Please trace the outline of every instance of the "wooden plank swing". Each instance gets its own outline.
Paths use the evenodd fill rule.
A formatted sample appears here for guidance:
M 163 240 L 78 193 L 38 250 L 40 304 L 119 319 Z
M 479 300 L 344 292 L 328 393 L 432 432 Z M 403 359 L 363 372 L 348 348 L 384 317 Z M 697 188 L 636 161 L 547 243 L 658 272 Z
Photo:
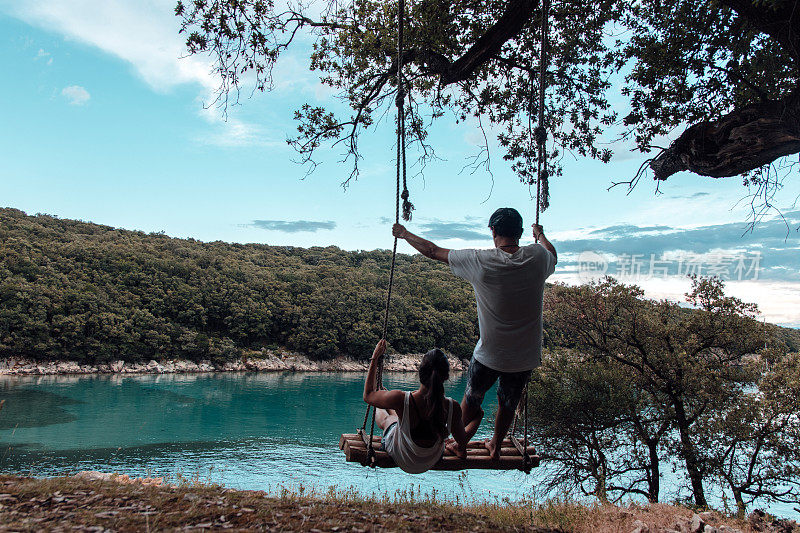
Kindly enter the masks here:
M 520 470 L 528 474 L 532 468 L 539 466 L 540 457 L 528 442 L 527 385 L 521 399 L 523 413 L 517 411 L 509 437 L 502 442 L 499 459 L 492 459 L 483 441 L 470 441 L 467 446 L 467 458 L 460 458 L 445 448 L 442 458 L 430 469 L 434 470 L 453 471 L 468 469 Z M 531 128 L 531 118 L 533 111 L 533 91 L 531 91 L 528 127 L 531 142 L 535 139 L 538 151 L 537 166 L 536 225 L 539 223 L 540 210 L 546 206 L 547 190 L 542 191 L 542 187 L 547 187 L 548 175 L 546 163 L 546 130 L 544 124 L 544 106 L 547 62 L 547 43 L 549 0 L 542 0 L 541 43 L 539 73 L 539 94 L 538 125 L 534 133 Z M 403 220 L 410 220 L 413 206 L 410 202 L 406 181 L 405 99 L 406 93 L 402 72 L 403 39 L 405 0 L 399 0 L 398 13 L 397 96 L 397 172 L 395 222 L 399 223 L 401 197 Z M 354 462 L 374 468 L 388 468 L 397 467 L 394 461 L 381 447 L 381 437 L 374 434 L 375 422 L 375 408 L 368 405 L 362 426 L 354 433 L 340 435 L 339 447 L 344 453 L 347 462 Z M 392 290 L 396 263 L 397 240 L 395 236 L 384 317 L 382 338 L 386 339 Z M 524 433 L 522 443 L 515 435 L 518 416 L 524 419 Z M 383 359 L 378 364 L 376 379 L 377 388 L 382 388 Z M 372 421 L 370 432 L 365 431 L 371 409 Z M 401 176 L 403 187 L 402 194 L 400 188 Z M 533 79 L 533 70 L 531 70 L 531 87 Z
M 539 458 L 533 447 L 527 447 L 527 457 L 522 454 L 511 439 L 506 439 L 503 443 L 499 460 L 492 460 L 482 441 L 471 441 L 467 447 L 467 458 L 463 459 L 456 456 L 447 450 L 439 461 L 431 470 L 454 471 L 469 469 L 520 470 L 528 473 L 530 469 L 539 465 Z M 364 441 L 370 436 L 361 430 L 357 433 L 340 435 L 339 448 L 344 452 L 347 462 L 355 462 L 365 466 L 369 466 L 381 468 L 392 468 L 397 466 L 393 460 L 386 452 L 379 449 L 381 437 L 376 435 L 372 437 L 374 460 L 370 459 L 369 450 Z

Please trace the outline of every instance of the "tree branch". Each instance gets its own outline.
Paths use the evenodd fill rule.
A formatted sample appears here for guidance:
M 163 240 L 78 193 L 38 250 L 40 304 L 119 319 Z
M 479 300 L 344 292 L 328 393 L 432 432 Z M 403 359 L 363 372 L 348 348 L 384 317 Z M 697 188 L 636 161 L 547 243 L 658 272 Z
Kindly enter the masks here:
M 416 59 L 423 61 L 428 71 L 440 76 L 440 83 L 444 86 L 466 80 L 481 66 L 497 56 L 503 45 L 508 41 L 516 37 L 528 23 L 539 5 L 538 0 L 511 0 L 502 16 L 460 57 L 454 61 L 439 53 L 428 49 L 417 49 L 409 52 L 408 59 L 412 61 Z
M 697 174 L 716 178 L 740 175 L 763 166 L 778 158 L 800 152 L 800 93 L 795 93 L 787 98 L 750 105 L 733 111 L 713 121 L 704 121 L 690 127 L 677 139 L 650 162 L 650 168 L 654 171 L 654 180 L 665 180 L 677 172 L 688 170 Z

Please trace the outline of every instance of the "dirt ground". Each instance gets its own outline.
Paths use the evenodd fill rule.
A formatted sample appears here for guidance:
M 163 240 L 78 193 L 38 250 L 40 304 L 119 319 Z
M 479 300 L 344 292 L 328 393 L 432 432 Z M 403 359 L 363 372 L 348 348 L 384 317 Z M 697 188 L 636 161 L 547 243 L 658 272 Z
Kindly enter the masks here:
M 257 491 L 240 491 L 202 486 L 169 486 L 74 478 L 35 479 L 0 475 L 0 531 L 185 531 L 221 530 L 240 531 L 327 531 L 340 532 L 395 531 L 548 531 L 540 528 L 508 526 L 476 514 L 443 509 L 439 511 L 431 505 L 394 505 L 371 502 L 331 501 L 290 496 L 278 497 Z
M 524 531 L 540 533 L 558 531 L 640 533 L 689 533 L 800 532 L 800 528 L 794 521 L 780 520 L 755 512 L 745 521 L 710 511 L 698 513 L 684 507 L 663 504 L 619 506 L 565 502 L 545 502 L 541 504 L 484 504 L 460 505 L 446 502 L 366 500 L 357 495 L 332 493 L 310 497 L 287 492 L 276 495 L 258 491 L 237 490 L 197 483 L 167 484 L 161 479 L 137 479 L 94 472 L 84 472 L 75 476 L 43 479 L 0 475 L 0 531 L 128 532 L 173 531 L 300 531 L 308 532 L 455 531 Z

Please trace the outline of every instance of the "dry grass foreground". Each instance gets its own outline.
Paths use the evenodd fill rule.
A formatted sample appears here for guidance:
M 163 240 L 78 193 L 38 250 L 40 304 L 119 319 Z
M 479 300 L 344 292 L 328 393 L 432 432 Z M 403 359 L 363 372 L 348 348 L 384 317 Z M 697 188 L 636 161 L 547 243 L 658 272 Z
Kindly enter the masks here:
M 325 496 L 307 497 L 286 491 L 278 495 L 257 491 L 241 491 L 206 485 L 168 485 L 113 476 L 104 478 L 86 473 L 79 476 L 41 479 L 0 475 L 0 531 L 191 531 L 214 530 L 247 531 L 350 531 L 354 532 L 391 531 L 566 531 L 585 532 L 612 531 L 622 532 L 684 530 L 691 526 L 692 510 L 664 505 L 622 507 L 585 505 L 551 502 L 539 505 L 478 504 L 465 506 L 431 501 L 412 501 L 406 496 L 394 502 L 384 499 L 362 499 L 353 494 L 332 491 Z M 723 516 L 705 513 L 704 520 L 708 526 L 719 531 L 757 531 L 749 524 L 728 518 L 723 522 Z

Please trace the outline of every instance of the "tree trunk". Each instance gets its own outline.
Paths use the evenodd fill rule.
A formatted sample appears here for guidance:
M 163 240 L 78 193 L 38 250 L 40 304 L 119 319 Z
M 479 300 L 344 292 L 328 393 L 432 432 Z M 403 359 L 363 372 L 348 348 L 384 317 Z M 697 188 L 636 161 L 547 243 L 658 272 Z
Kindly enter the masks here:
M 677 172 L 688 170 L 697 174 L 718 178 L 735 176 L 763 166 L 781 157 L 800 152 L 800 92 L 781 100 L 758 103 L 735 110 L 714 121 L 704 121 L 690 127 L 666 149 L 649 163 L 656 180 L 665 180 Z
M 651 503 L 656 503 L 659 501 L 660 483 L 660 476 L 659 457 L 657 451 L 657 440 L 648 440 L 649 459 L 650 463 L 648 469 L 649 469 L 648 490 L 648 501 Z
M 683 404 L 679 401 L 673 401 L 675 412 L 675 420 L 678 427 L 686 469 L 691 482 L 695 504 L 701 507 L 707 507 L 707 502 L 705 498 L 702 478 L 697 457 L 689 432 L 689 425 Z
M 732 489 L 737 508 L 737 516 L 740 518 L 744 518 L 746 515 L 746 506 L 743 500 L 742 491 L 736 488 Z
M 598 474 L 596 480 L 596 484 L 595 495 L 603 505 L 608 503 L 607 481 L 606 470 L 604 463 L 600 463 L 598 470 Z
M 606 460 L 604 455 L 596 444 L 594 435 L 592 437 L 590 447 L 590 457 L 591 471 L 595 481 L 594 494 L 602 504 L 608 503 L 607 489 Z M 596 458 L 592 457 L 592 449 L 596 454 Z

